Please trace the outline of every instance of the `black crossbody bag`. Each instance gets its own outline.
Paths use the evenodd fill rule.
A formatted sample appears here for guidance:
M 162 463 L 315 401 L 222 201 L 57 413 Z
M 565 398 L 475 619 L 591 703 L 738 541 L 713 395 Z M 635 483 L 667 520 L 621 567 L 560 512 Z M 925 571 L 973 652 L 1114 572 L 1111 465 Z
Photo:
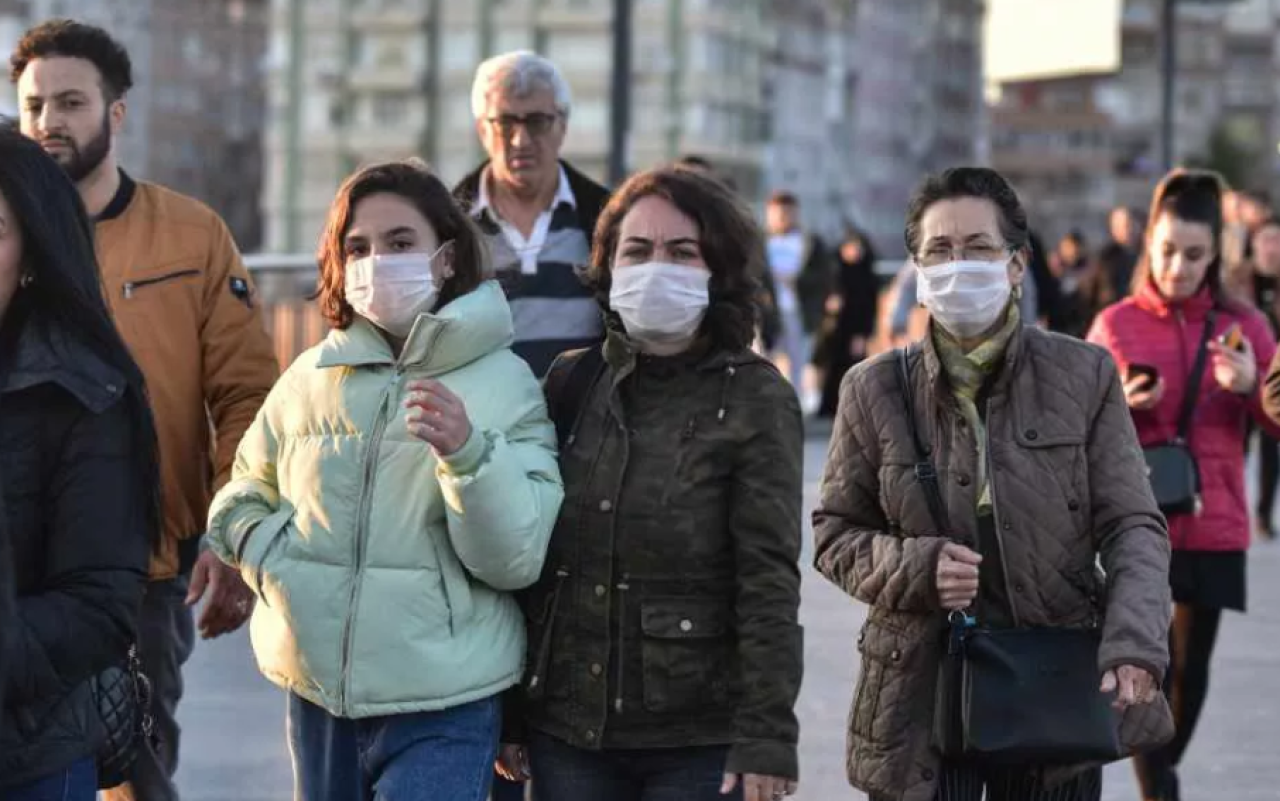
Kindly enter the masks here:
M 1119 715 L 1111 708 L 1109 698 L 1099 691 L 1100 677 L 1097 661 L 1100 636 L 1096 629 L 1027 628 L 985 629 L 977 619 L 960 611 L 950 615 L 945 652 L 939 670 L 935 696 L 933 743 L 945 757 L 1001 764 L 1050 766 L 1115 761 L 1125 756 L 1119 737 Z M 897 374 L 916 454 L 915 477 L 922 487 L 937 530 L 949 537 L 951 530 L 935 467 L 917 426 L 908 352 L 900 350 Z
M 1188 444 L 1188 438 L 1208 357 L 1208 344 L 1215 328 L 1217 309 L 1209 312 L 1195 360 L 1183 396 L 1175 438 L 1168 443 L 1143 449 L 1148 475 L 1158 507 L 1165 516 L 1198 514 L 1202 507 L 1201 492 L 1201 478 L 1197 462 Z

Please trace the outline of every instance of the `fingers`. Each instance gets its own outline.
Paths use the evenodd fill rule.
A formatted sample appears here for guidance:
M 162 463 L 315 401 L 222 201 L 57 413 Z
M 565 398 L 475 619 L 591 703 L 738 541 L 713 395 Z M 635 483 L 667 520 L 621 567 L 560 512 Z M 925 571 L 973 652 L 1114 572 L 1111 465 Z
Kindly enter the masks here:
M 1108 670 L 1104 675 L 1101 682 L 1100 691 L 1106 695 L 1115 691 L 1117 686 L 1117 678 L 1114 670 Z
M 726 773 L 725 772 L 720 791 L 721 795 L 726 795 L 734 791 L 737 786 L 739 778 L 737 774 Z
M 187 606 L 192 606 L 198 603 L 204 595 L 208 580 L 209 564 L 207 559 L 199 559 L 193 568 L 188 591 L 184 601 Z
M 420 406 L 424 408 L 434 408 L 442 411 L 461 407 L 462 403 L 458 396 L 451 391 L 440 382 L 432 380 L 410 382 L 407 387 L 409 395 L 406 401 L 406 406 Z
M 942 554 L 950 559 L 964 564 L 976 566 L 981 564 L 983 557 L 976 552 L 962 545 L 955 543 L 948 543 L 943 546 Z
M 236 630 L 241 627 L 251 614 L 254 598 L 252 594 L 233 570 L 222 565 L 209 569 L 208 596 L 198 624 L 203 639 L 213 639 Z

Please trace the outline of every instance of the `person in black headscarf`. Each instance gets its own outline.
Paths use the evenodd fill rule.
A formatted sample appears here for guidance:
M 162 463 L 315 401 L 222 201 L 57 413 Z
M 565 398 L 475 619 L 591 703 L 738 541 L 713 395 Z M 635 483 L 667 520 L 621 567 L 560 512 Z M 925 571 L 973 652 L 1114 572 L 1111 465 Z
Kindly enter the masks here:
M 845 373 L 864 358 L 877 321 L 879 287 L 875 271 L 877 257 L 871 242 L 860 230 L 849 223 L 844 238 L 837 251 L 836 278 L 834 291 L 827 304 L 826 312 L 813 358 L 814 365 L 824 372 L 823 387 L 819 417 L 834 418 L 838 404 L 840 383 Z

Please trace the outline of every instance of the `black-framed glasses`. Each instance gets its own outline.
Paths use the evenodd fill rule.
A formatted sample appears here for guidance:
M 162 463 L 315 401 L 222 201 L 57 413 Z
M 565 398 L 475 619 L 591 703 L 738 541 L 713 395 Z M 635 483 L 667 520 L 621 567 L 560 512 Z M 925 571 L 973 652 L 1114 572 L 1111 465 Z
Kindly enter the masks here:
M 487 122 L 498 129 L 504 137 L 510 137 L 516 132 L 517 128 L 522 126 L 531 137 L 541 137 L 550 131 L 561 115 L 557 113 L 533 112 L 525 115 L 504 114 L 496 117 L 488 117 Z
M 932 246 L 920 255 L 917 260 L 920 266 L 928 268 L 951 262 L 952 260 L 963 261 L 995 262 L 1010 252 L 1009 248 L 985 243 L 975 243 L 956 248 L 944 245 Z

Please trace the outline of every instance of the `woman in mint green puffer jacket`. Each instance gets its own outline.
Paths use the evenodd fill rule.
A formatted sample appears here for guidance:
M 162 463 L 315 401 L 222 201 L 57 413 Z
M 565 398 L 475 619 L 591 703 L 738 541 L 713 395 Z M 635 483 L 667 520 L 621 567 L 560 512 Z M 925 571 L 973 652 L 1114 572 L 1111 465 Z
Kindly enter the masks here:
M 215 498 L 210 514 L 208 546 L 238 570 L 259 599 L 250 627 L 254 651 L 263 674 L 290 693 L 289 731 L 299 798 L 335 801 L 427 797 L 482 801 L 487 794 L 500 723 L 500 694 L 520 679 L 525 645 L 524 619 L 510 593 L 537 580 L 563 493 L 555 455 L 555 438 L 538 383 L 525 363 L 510 351 L 514 324 L 501 287 L 483 277 L 483 244 L 440 180 L 413 162 L 370 167 L 347 180 L 334 204 L 321 250 L 321 305 L 334 329 L 322 343 L 302 355 L 283 376 L 240 445 L 231 482 Z

